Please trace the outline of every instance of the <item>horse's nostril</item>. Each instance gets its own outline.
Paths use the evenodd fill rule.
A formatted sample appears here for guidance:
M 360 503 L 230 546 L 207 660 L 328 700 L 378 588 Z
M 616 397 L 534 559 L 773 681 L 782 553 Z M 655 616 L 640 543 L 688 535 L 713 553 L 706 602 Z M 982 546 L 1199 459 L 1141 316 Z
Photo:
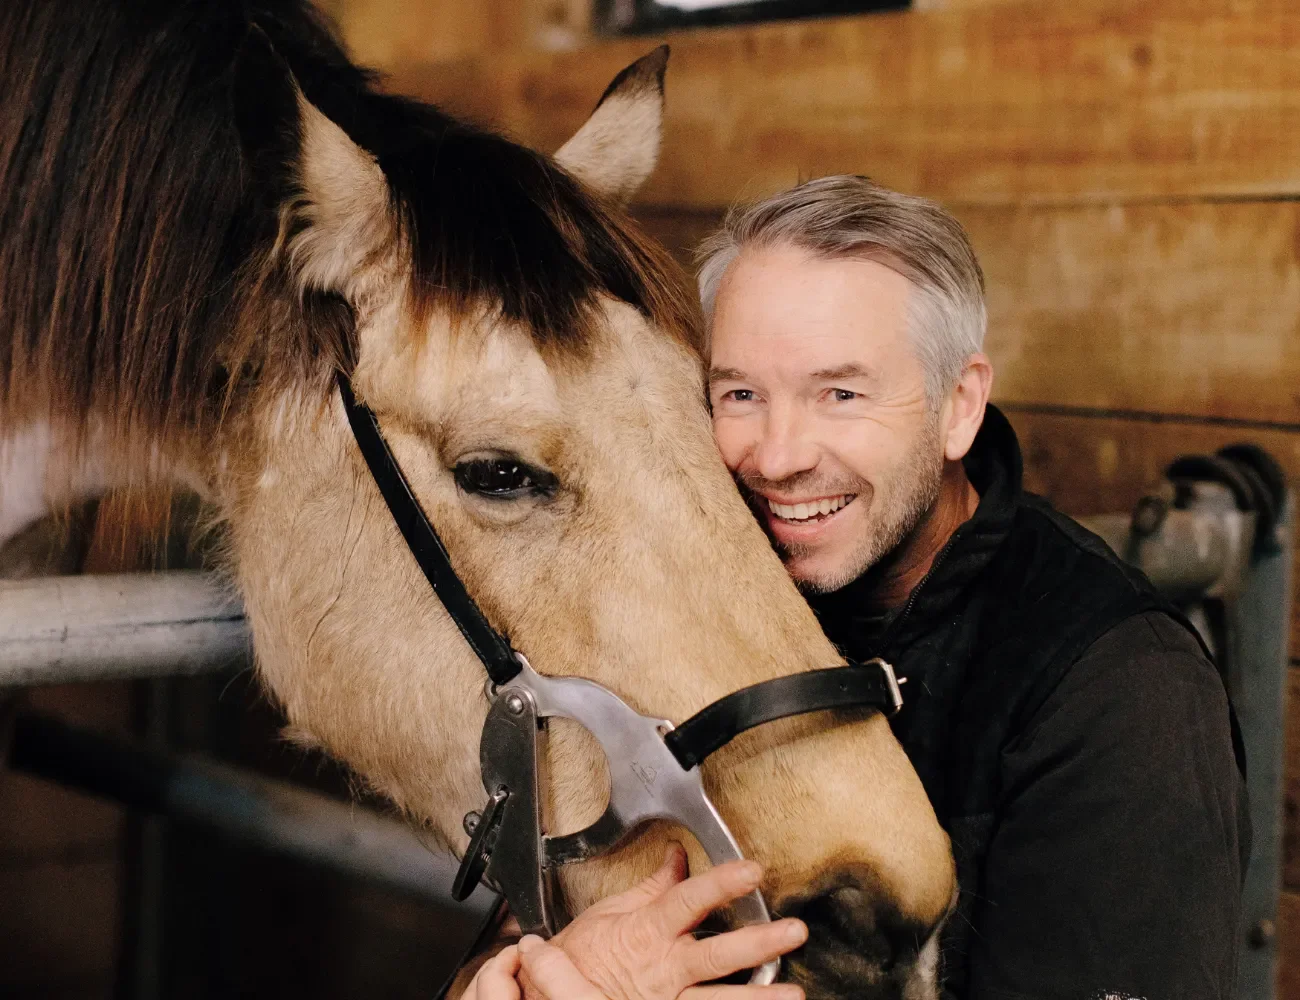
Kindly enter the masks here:
M 826 890 L 783 907 L 783 915 L 799 916 L 809 926 L 809 938 L 800 955 L 800 964 L 816 979 L 830 979 L 847 985 L 851 981 L 858 985 L 881 984 L 894 978 L 895 969 L 901 974 L 914 966 L 930 935 L 930 928 L 902 916 L 895 905 L 873 888 L 867 888 L 855 879 L 840 879 Z

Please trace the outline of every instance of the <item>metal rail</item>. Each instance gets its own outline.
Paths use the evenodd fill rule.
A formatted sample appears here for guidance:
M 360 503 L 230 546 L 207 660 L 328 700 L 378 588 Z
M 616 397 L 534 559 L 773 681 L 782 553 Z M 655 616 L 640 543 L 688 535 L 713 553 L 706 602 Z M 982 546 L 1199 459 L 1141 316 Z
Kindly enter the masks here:
M 0 687 L 194 674 L 224 670 L 246 658 L 251 646 L 241 604 L 213 575 L 194 570 L 147 574 L 92 575 L 0 581 Z

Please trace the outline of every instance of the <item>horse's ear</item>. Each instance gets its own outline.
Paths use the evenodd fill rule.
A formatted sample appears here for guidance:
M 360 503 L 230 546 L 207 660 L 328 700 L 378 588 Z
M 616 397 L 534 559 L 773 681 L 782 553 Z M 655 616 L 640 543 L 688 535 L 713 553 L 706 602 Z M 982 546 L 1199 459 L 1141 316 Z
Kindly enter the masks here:
M 662 133 L 664 78 L 670 47 L 663 45 L 624 69 L 608 87 L 589 120 L 554 155 L 558 163 L 602 197 L 618 204 L 626 204 L 654 170 L 658 158 Z
M 245 161 L 258 185 L 294 214 L 290 251 L 295 272 L 303 286 L 350 295 L 366 264 L 392 233 L 387 182 L 376 160 L 304 96 L 292 72 L 263 31 L 254 26 L 242 46 L 236 60 L 233 93 L 234 110 Z

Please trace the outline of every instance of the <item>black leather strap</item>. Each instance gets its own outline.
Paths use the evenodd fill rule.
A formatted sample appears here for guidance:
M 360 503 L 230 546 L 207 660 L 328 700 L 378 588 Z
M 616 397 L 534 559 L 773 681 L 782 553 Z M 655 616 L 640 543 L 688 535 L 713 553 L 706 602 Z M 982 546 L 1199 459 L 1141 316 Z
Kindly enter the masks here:
M 867 706 L 875 707 L 891 716 L 901 707 L 902 701 L 892 667 L 878 658 L 864 663 L 794 674 L 752 685 L 716 701 L 669 732 L 665 737 L 665 742 L 683 768 L 689 770 L 742 732 L 761 724 L 790 716 L 828 709 Z
M 490 624 L 452 567 L 448 553 L 420 505 L 383 436 L 374 412 L 356 401 L 348 379 L 340 373 L 337 380 L 343 404 L 356 441 L 375 481 L 403 537 L 431 586 L 471 648 L 482 662 L 491 680 L 498 685 L 505 684 L 519 673 L 520 669 L 509 641 Z

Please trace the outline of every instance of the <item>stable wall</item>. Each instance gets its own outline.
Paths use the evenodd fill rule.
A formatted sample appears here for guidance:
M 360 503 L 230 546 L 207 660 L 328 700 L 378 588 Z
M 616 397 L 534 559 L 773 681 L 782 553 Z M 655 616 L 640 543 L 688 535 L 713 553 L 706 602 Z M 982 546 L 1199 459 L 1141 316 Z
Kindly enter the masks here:
M 699 31 L 671 36 L 664 157 L 634 210 L 648 228 L 684 257 L 734 198 L 758 196 L 818 174 L 849 170 L 946 203 L 968 227 L 987 274 L 995 400 L 1007 411 L 1023 440 L 1029 485 L 1075 516 L 1128 509 L 1173 457 L 1247 439 L 1263 444 L 1300 480 L 1300 5 L 1276 0 L 933 0 L 910 12 Z M 613 75 L 661 39 L 601 40 L 587 32 L 583 0 L 526 0 L 467 4 L 457 0 L 335 0 L 331 7 L 357 57 L 388 72 L 391 86 L 502 126 L 523 141 L 550 152 L 580 125 Z M 1292 725 L 1287 806 L 1287 893 L 1284 898 L 1281 996 L 1300 995 L 1300 731 Z M 1291 648 L 1300 659 L 1299 617 Z

